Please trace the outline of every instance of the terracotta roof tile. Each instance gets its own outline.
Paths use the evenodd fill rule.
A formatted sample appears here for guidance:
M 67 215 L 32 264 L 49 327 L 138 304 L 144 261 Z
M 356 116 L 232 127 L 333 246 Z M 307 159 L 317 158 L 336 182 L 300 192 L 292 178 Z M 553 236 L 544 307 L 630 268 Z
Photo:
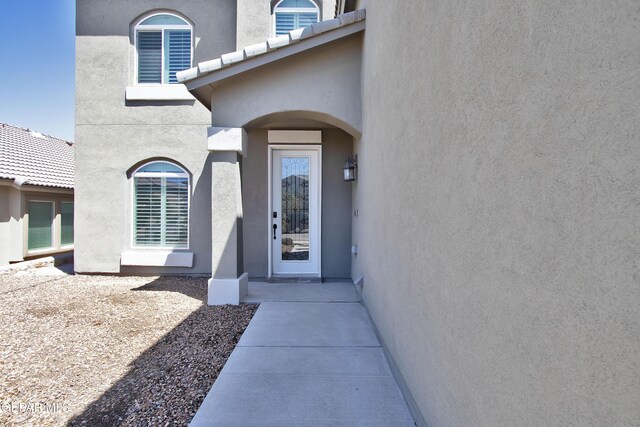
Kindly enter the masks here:
M 19 127 L 4 123 L 0 123 L 0 179 L 12 179 L 21 184 L 66 188 L 74 188 L 74 174 L 75 152 L 73 143 L 57 138 Z

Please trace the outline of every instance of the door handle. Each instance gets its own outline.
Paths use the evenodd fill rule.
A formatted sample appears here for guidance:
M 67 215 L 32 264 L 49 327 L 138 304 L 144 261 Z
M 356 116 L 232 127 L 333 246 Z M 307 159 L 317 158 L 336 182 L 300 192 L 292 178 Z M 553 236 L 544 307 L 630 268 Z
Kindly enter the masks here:
M 273 224 L 273 239 L 276 240 L 276 236 L 277 224 Z

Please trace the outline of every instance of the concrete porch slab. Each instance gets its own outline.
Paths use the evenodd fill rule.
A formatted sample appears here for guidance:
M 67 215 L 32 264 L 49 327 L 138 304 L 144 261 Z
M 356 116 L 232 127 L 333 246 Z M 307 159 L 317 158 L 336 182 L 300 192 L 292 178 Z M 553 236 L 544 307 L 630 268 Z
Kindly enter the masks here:
M 191 427 L 210 426 L 365 426 L 415 426 L 402 396 L 392 377 L 340 376 L 236 374 L 220 375 L 190 425 Z
M 224 367 L 225 374 L 245 374 L 310 375 L 325 376 L 332 375 L 349 376 L 386 377 L 392 375 L 381 347 L 236 347 Z
M 365 308 L 354 295 L 354 286 L 349 283 L 285 283 L 279 284 L 249 283 L 249 292 L 264 301 L 285 300 L 281 302 L 262 302 L 255 315 L 190 424 L 191 427 L 218 426 L 414 426 L 412 417 L 400 390 L 395 381 Z
M 328 347 L 347 346 L 380 346 L 368 316 L 363 306 L 359 303 L 322 303 L 292 302 L 268 302 L 262 303 L 239 342 L 238 346 L 324 346 Z
M 248 294 L 243 298 L 243 302 L 248 303 L 275 302 L 359 302 L 360 299 L 352 283 L 348 282 L 299 283 L 278 283 L 256 282 L 249 282 Z

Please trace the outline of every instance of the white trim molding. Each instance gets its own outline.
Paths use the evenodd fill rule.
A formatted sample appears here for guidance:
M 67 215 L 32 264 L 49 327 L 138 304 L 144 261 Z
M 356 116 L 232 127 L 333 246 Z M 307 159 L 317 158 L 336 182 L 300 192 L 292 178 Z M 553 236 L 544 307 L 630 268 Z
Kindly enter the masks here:
M 243 128 L 209 127 L 207 131 L 207 147 L 209 151 L 234 151 L 245 157 L 247 156 L 247 133 Z
M 188 91 L 185 85 L 181 84 L 173 84 L 171 85 L 143 85 L 126 87 L 125 94 L 126 100 L 133 101 L 153 100 L 164 101 L 194 101 L 195 97 Z
M 145 251 L 141 250 L 137 251 L 131 250 L 133 251 L 126 251 L 121 254 L 121 266 L 149 266 L 172 267 L 193 267 L 193 252 L 187 251 L 167 251 L 151 250 Z
M 322 132 L 319 130 L 268 130 L 268 143 L 280 143 L 303 144 L 322 144 Z
M 237 305 L 241 303 L 243 297 L 247 295 L 248 291 L 248 273 L 244 272 L 239 278 L 231 278 L 227 279 L 213 278 L 209 279 L 208 284 L 208 305 L 223 305 L 228 304 Z

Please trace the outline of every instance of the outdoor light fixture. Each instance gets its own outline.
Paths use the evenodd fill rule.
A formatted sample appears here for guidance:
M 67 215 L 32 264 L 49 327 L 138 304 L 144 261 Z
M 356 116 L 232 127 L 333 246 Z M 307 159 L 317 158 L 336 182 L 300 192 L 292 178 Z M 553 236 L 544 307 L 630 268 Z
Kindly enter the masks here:
M 343 178 L 344 182 L 348 182 L 355 181 L 356 179 L 357 159 L 357 155 L 353 155 L 348 157 L 346 162 L 344 163 L 343 174 L 344 172 Z

